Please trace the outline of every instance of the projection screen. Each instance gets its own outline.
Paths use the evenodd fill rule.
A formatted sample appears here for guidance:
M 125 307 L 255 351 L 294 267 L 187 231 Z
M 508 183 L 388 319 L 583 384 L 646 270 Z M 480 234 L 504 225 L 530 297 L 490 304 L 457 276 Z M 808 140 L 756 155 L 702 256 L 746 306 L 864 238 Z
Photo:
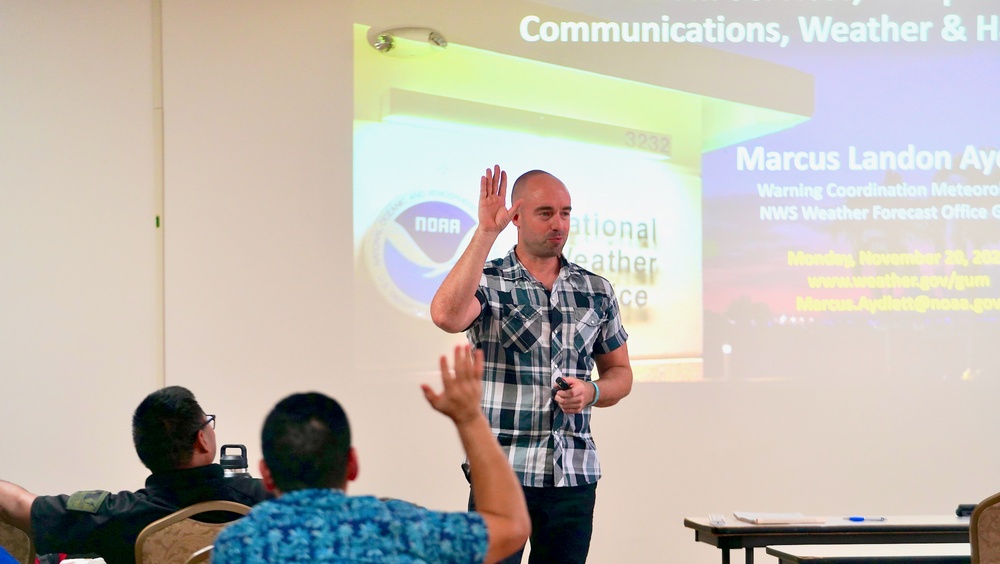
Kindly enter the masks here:
M 354 179 L 355 307 L 358 365 L 362 372 L 423 371 L 422 353 L 461 338 L 440 332 L 428 319 L 428 302 L 475 229 L 479 176 L 495 163 L 514 177 L 532 168 L 550 171 L 565 182 L 573 197 L 572 228 L 564 256 L 613 282 L 622 309 L 637 382 L 846 378 L 973 379 L 997 371 L 1000 294 L 992 279 L 1000 273 L 1000 119 L 995 108 L 1000 85 L 1000 9 L 994 2 L 969 0 L 576 1 L 456 3 L 433 10 L 368 3 L 356 11 L 354 47 Z M 492 250 L 499 257 L 515 243 L 511 225 Z M 392 49 L 382 52 L 374 45 L 388 33 L 396 39 Z M 426 29 L 437 31 L 448 45 L 429 43 Z M 378 353 L 384 342 L 394 342 L 394 354 Z

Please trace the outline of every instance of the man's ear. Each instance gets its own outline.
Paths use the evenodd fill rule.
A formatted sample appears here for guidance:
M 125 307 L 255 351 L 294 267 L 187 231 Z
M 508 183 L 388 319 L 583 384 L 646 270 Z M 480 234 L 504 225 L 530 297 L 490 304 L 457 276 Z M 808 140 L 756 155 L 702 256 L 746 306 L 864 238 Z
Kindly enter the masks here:
M 203 428 L 198 431 L 194 446 L 195 452 L 200 454 L 211 453 L 214 460 L 214 450 L 207 436 L 207 431 Z
M 510 212 L 511 222 L 517 227 L 519 227 L 521 208 L 523 204 L 523 198 L 516 202 L 512 202 L 512 207 L 511 205 Z
M 359 473 L 359 463 L 356 451 L 355 451 L 354 447 L 351 447 L 348 454 L 346 478 L 348 482 L 356 480 Z
M 259 470 L 261 474 L 263 484 L 266 490 L 270 492 L 276 493 L 277 489 L 272 476 L 271 472 L 264 459 L 261 459 L 259 465 Z

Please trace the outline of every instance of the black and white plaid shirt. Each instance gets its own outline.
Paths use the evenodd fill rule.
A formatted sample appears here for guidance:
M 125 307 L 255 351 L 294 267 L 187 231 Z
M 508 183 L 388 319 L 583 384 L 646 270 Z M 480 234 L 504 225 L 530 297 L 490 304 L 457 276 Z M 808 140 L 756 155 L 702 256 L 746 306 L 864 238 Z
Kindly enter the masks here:
M 481 314 L 466 331 L 472 345 L 483 350 L 485 359 L 483 408 L 493 430 L 523 485 L 535 487 L 584 485 L 596 482 L 602 474 L 590 428 L 591 407 L 576 415 L 565 415 L 554 400 L 555 379 L 559 376 L 590 380 L 595 364 L 593 355 L 611 352 L 624 344 L 628 337 L 621 323 L 618 303 L 609 281 L 561 258 L 562 268 L 550 292 L 521 266 L 513 249 L 504 258 L 487 262 L 476 296 L 482 306 Z

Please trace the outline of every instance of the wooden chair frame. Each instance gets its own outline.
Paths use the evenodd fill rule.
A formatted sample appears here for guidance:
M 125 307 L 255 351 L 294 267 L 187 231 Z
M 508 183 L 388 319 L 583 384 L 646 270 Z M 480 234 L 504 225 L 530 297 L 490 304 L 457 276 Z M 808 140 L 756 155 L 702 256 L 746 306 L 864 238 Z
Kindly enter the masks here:
M 2 546 L 17 560 L 26 564 L 34 564 L 36 556 L 32 538 L 22 530 L 10 524 L 0 521 L 0 546 Z
M 1000 554 L 996 555 L 989 555 L 987 560 L 982 560 L 982 545 L 980 537 L 980 522 L 985 511 L 1000 511 L 1000 507 L 995 507 L 1000 501 L 1000 492 L 986 498 L 977 504 L 970 517 L 970 539 L 972 559 L 971 560 L 972 564 L 980 564 L 986 562 L 1000 562 Z
M 250 507 L 239 503 L 230 501 L 217 500 L 199 503 L 181 509 L 146 526 L 137 537 L 135 545 L 135 556 L 136 564 L 143 564 L 143 546 L 149 537 L 158 532 L 203 513 L 220 511 L 233 513 L 244 516 L 250 512 Z M 208 526 L 219 525 L 220 530 L 226 524 L 201 523 Z M 184 564 L 182 559 L 178 564 Z M 193 554 L 185 558 L 191 558 Z

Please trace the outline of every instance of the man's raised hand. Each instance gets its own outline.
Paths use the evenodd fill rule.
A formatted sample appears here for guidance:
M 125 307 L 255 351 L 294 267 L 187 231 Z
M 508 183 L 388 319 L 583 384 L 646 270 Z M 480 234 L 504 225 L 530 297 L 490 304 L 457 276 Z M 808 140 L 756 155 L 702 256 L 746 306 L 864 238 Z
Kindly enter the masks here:
M 519 206 L 514 204 L 509 210 L 506 206 L 507 180 L 506 171 L 502 171 L 498 164 L 491 169 L 486 169 L 486 173 L 481 178 L 479 205 L 479 218 L 480 228 L 486 232 L 499 233 L 510 223 Z
M 426 399 L 434 409 L 448 416 L 457 424 L 468 421 L 482 414 L 480 406 L 484 358 L 481 349 L 472 350 L 470 345 L 455 346 L 454 359 L 454 373 L 449 368 L 446 356 L 440 356 L 440 367 L 443 390 L 439 395 L 427 384 L 421 386 Z

